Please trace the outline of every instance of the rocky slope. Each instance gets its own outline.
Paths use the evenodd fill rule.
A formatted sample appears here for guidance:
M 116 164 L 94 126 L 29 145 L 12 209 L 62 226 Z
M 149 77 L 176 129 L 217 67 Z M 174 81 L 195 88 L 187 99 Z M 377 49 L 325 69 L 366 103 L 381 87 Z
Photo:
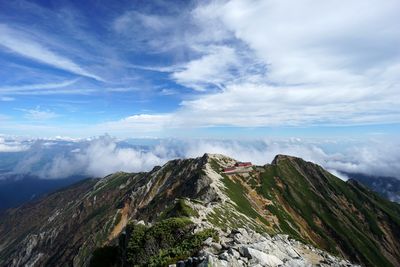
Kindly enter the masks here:
M 33 203 L 9 210 L 0 217 L 0 262 L 2 266 L 99 266 L 101 262 L 103 266 L 162 265 L 178 262 L 178 266 L 206 265 L 223 266 L 302 266 L 321 265 L 350 266 L 350 262 L 359 263 L 366 266 L 400 266 L 400 206 L 385 200 L 355 182 L 345 183 L 324 170 L 320 166 L 293 157 L 278 155 L 272 163 L 264 166 L 253 166 L 228 175 L 221 171 L 235 164 L 236 160 L 220 155 L 205 155 L 201 158 L 172 161 L 147 173 L 116 173 L 100 180 L 88 179 Z
M 206 239 L 204 249 L 199 252 L 200 258 L 194 258 L 192 257 L 185 261 L 181 261 L 176 265 L 187 266 L 193 266 L 189 264 L 196 260 L 200 262 L 198 266 L 279 266 L 283 267 L 308 266 L 357 266 L 342 258 L 333 256 L 323 251 L 290 238 L 286 235 L 277 234 L 272 237 L 266 233 L 260 234 L 249 229 L 239 228 L 222 235 L 221 237 L 223 246 Z

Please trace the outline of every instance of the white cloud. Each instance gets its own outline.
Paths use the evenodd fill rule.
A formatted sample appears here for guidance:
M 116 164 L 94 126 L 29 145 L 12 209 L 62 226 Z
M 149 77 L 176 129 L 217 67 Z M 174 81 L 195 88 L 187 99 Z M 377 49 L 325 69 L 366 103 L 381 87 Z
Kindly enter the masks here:
M 12 151 L 27 150 L 26 154 L 14 169 L 15 172 L 36 174 L 44 178 L 59 178 L 74 175 L 103 176 L 116 171 L 136 172 L 150 170 L 156 165 L 161 165 L 174 158 L 200 157 L 205 153 L 220 153 L 242 161 L 251 161 L 259 166 L 270 163 L 277 154 L 283 154 L 296 156 L 320 165 L 342 179 L 349 179 L 344 173 L 361 173 L 369 175 L 400 177 L 400 142 L 392 140 L 371 140 L 364 142 L 353 140 L 325 140 L 282 139 L 236 140 L 213 140 L 209 139 L 189 140 L 167 139 L 154 140 L 151 146 L 131 146 L 107 136 L 85 140 L 80 140 L 56 139 L 25 142 L 9 140 L 5 142 L 0 139 L 0 144 L 6 144 L 8 150 Z M 51 142 L 51 147 L 47 144 Z
M 326 167 L 345 172 L 353 173 L 357 172 L 367 174 L 386 176 L 391 176 L 400 178 L 400 152 L 400 143 L 397 141 L 392 142 L 386 141 L 374 141 L 368 144 L 352 145 L 335 158 L 332 159 L 325 164 Z
M 229 84 L 222 92 L 203 95 L 196 99 L 182 102 L 183 109 L 178 112 L 181 119 L 201 126 L 208 125 L 260 126 L 305 125 L 349 125 L 400 121 L 400 97 L 393 97 L 393 94 L 384 94 L 376 88 L 354 88 L 344 85 L 340 88 L 333 87 L 325 91 L 316 86 L 300 87 L 277 87 L 255 83 Z
M 91 73 L 72 60 L 56 53 L 49 48 L 42 45 L 39 41 L 24 33 L 19 30 L 14 29 L 4 24 L 0 24 L 0 45 L 5 48 L 15 53 L 24 57 L 32 59 L 39 62 L 44 63 L 63 70 L 76 74 L 87 77 L 92 78 L 96 80 L 103 81 L 101 77 Z
M 29 145 L 23 144 L 19 142 L 16 140 L 10 140 L 3 138 L 5 137 L 0 136 L 0 152 L 16 152 L 27 151 L 25 150 L 29 149 Z
M 233 78 L 231 71 L 233 68 L 237 68 L 239 61 L 233 48 L 222 46 L 218 47 L 207 47 L 206 55 L 198 59 L 189 62 L 183 69 L 184 70 L 177 71 L 172 74 L 172 78 L 176 80 L 179 83 L 192 88 L 193 89 L 201 91 L 206 90 L 209 84 L 219 87 L 221 86 Z
M 241 0 L 226 2 L 218 15 L 228 29 L 234 32 L 235 36 L 247 44 L 270 66 L 269 73 L 269 80 L 280 83 L 319 83 L 323 84 L 356 82 L 367 79 L 367 72 L 378 67 L 383 71 L 394 64 L 398 64 L 399 56 L 397 49 L 400 40 L 397 13 L 400 4 L 396 1 L 388 1 L 383 4 L 379 1 L 326 1 L 316 3 L 310 0 L 291 2 L 293 1 L 252 1 Z
M 178 91 L 173 89 L 164 88 L 160 90 L 159 94 L 165 96 L 169 96 L 178 94 Z
M 330 173 L 341 179 L 345 181 L 349 180 L 350 178 L 349 176 L 341 172 L 337 171 L 333 169 L 327 169 Z
M 35 107 L 37 108 L 31 109 L 16 109 L 25 113 L 24 117 L 27 119 L 35 121 L 47 120 L 55 118 L 59 116 L 58 114 L 53 112 L 49 110 L 44 110 L 40 108 L 40 106 Z
M 153 113 L 136 115 L 95 125 L 79 127 L 66 124 L 65 131 L 76 128 L 94 135 L 104 131 L 123 136 L 150 132 L 161 135 L 170 129 L 184 129 L 188 127 L 235 126 L 241 127 L 335 125 L 383 124 L 400 122 L 400 92 L 399 88 L 400 56 L 397 49 L 400 45 L 400 27 L 396 12 L 399 8 L 399 1 L 367 1 L 356 0 L 336 2 L 331 0 L 318 3 L 309 0 L 295 1 L 255 1 L 238 0 L 200 2 L 192 9 L 185 8 L 179 12 L 166 12 L 162 15 L 158 15 L 129 10 L 114 20 L 112 26 L 117 48 L 124 53 L 104 53 L 107 61 L 115 64 L 102 64 L 109 70 L 112 65 L 114 70 L 102 73 L 117 73 L 118 78 L 131 75 L 124 72 L 123 76 L 114 67 L 130 69 L 136 68 L 166 72 L 175 82 L 199 91 L 190 96 L 184 95 L 184 100 L 175 110 L 167 113 Z M 65 61 L 69 71 L 85 76 L 86 69 L 60 53 L 63 49 L 46 39 L 42 43 L 32 31 L 1 24 L 0 29 L 2 45 L 12 52 L 55 66 L 61 66 Z M 151 56 L 165 58 L 173 67 L 153 67 L 131 64 L 117 58 L 132 49 L 142 49 Z M 52 88 L 24 85 L 20 87 L 1 87 L 2 91 L 34 95 L 65 93 L 90 94 L 94 89 Z M 75 31 L 82 29 L 78 37 L 86 40 L 83 30 L 88 25 L 72 16 L 73 12 L 59 17 L 78 22 L 67 36 L 74 36 Z M 119 82 L 104 90 L 121 93 L 143 87 Z M 106 51 L 107 39 L 102 43 L 89 33 L 87 43 L 93 43 L 104 48 L 92 51 Z M 88 45 L 87 49 L 75 47 L 74 52 L 90 51 L 92 46 Z M 89 61 L 95 65 L 104 58 L 91 57 Z M 71 41 L 64 48 L 74 47 Z M 173 91 L 164 90 L 161 94 L 169 94 Z M 61 130 L 54 126 L 52 132 Z
M 42 95 L 63 94 L 83 94 L 92 92 L 94 90 L 82 89 L 78 89 L 71 88 L 65 89 L 65 88 L 75 84 L 79 79 L 75 79 L 71 80 L 62 81 L 57 83 L 31 84 L 18 85 L 2 86 L 0 88 L 0 94 L 15 95 Z M 6 96 L 2 97 L 0 95 L 0 100 L 5 101 L 4 99 L 13 99 L 7 101 L 13 101 L 15 98 Z
M 186 23 L 186 15 L 182 9 L 183 13 L 175 16 L 159 15 L 141 13 L 137 11 L 128 11 L 115 19 L 112 24 L 114 31 L 118 34 L 120 38 L 126 37 L 127 44 L 130 45 L 131 49 L 142 50 L 148 50 L 145 52 L 165 52 L 179 47 L 181 48 L 185 46 L 185 36 L 187 31 L 192 25 Z M 143 43 L 146 43 L 146 47 L 143 47 Z
M 174 18 L 128 12 L 117 20 L 115 26 L 117 30 L 132 34 L 132 30 L 149 29 L 147 38 L 158 34 L 158 43 L 181 41 L 191 56 L 188 61 L 172 71 L 171 78 L 180 84 L 205 93 L 196 95 L 182 103 L 176 111 L 164 114 L 165 117 L 174 117 L 170 124 L 161 123 L 156 129 L 164 129 L 168 127 L 196 127 L 219 126 L 259 127 L 268 126 L 353 125 L 392 123 L 400 123 L 400 78 L 397 74 L 400 70 L 400 55 L 397 50 L 400 45 L 400 22 L 397 18 L 397 11 L 400 7 L 398 1 L 368 1 L 354 0 L 345 2 L 327 1 L 316 3 L 310 0 L 298 1 L 256 1 L 239 0 L 235 1 L 211 1 L 203 3 L 184 15 Z M 183 30 L 183 37 L 170 28 L 181 24 L 188 25 L 188 30 Z M 211 85 L 220 90 L 209 90 Z M 133 25 L 138 20 L 141 26 Z
M 89 141 L 88 145 L 80 148 L 72 150 L 70 155 L 61 154 L 57 155 L 49 162 L 43 166 L 35 173 L 40 176 L 47 178 L 54 178 L 67 177 L 73 175 L 86 175 L 96 177 L 101 177 L 119 171 L 132 172 L 147 171 L 151 170 L 154 166 L 164 164 L 167 160 L 164 154 L 158 154 L 156 150 L 146 151 L 140 149 L 126 148 L 119 146 L 116 140 L 108 136 L 105 136 Z
M 77 79 L 72 79 L 74 80 L 69 80 L 57 83 L 36 84 L 32 84 L 13 86 L 4 86 L 0 87 L 0 92 L 2 93 L 6 93 L 22 91 L 28 91 L 43 90 L 50 89 L 63 88 L 74 84 L 79 80 Z
M 143 133 L 152 133 L 161 131 L 162 129 L 171 127 L 173 117 L 169 114 L 139 114 L 130 116 L 118 121 L 111 121 L 99 124 L 94 127 L 93 131 L 97 132 L 101 131 L 106 132 L 118 132 L 124 134 L 129 134 L 136 133 L 134 134 Z
M 297 125 L 347 125 L 377 123 L 391 123 L 400 121 L 400 100 L 399 79 L 395 72 L 399 67 L 399 55 L 396 50 L 400 43 L 400 25 L 395 26 L 397 20 L 395 11 L 398 3 L 391 1 L 383 5 L 374 1 L 367 4 L 361 1 L 355 1 L 338 4 L 334 2 L 313 4 L 307 1 L 293 3 L 289 1 L 258 1 L 254 2 L 242 1 L 213 2 L 200 6 L 192 12 L 197 23 L 209 24 L 213 20 L 215 24 L 226 26 L 226 32 L 232 32 L 237 40 L 248 46 L 229 43 L 232 47 L 218 46 L 215 51 L 210 44 L 202 57 L 188 62 L 183 70 L 174 72 L 172 76 L 177 82 L 197 90 L 206 89 L 206 84 L 214 84 L 221 88 L 221 92 L 202 95 L 193 100 L 182 102 L 183 108 L 176 113 L 177 121 L 185 125 L 190 123 L 196 126 L 221 125 L 248 126 Z M 253 54 L 267 66 L 266 77 L 255 76 L 253 72 L 239 71 L 241 80 L 230 71 L 240 66 L 245 69 L 255 62 L 239 60 L 239 54 Z M 212 32 L 208 40 L 211 44 L 214 39 Z M 354 9 L 362 10 L 354 17 Z M 297 10 L 293 14 L 287 10 Z M 376 30 L 371 34 L 371 27 Z M 203 42 L 208 39 L 203 36 Z
M 205 47 L 208 45 L 222 45 L 224 41 L 231 37 L 225 26 L 224 28 L 221 22 L 215 20 L 216 13 L 213 6 L 209 6 L 195 9 L 185 7 L 174 10 L 173 4 L 168 4 L 168 9 L 163 15 L 148 13 L 142 13 L 136 10 L 129 10 L 116 18 L 112 24 L 112 28 L 119 36 L 121 42 L 125 36 L 129 49 L 144 50 L 151 53 L 173 53 L 173 59 L 177 61 L 185 61 L 188 57 L 192 58 L 193 54 L 199 55 L 198 47 Z M 142 45 L 146 42 L 146 46 Z
M 239 141 L 204 140 L 190 141 L 183 145 L 183 149 L 185 157 L 193 157 L 202 155 L 204 153 L 221 153 L 243 161 L 251 161 L 257 164 L 262 165 L 270 163 L 277 154 L 285 154 L 300 157 L 305 160 L 314 162 L 333 172 L 334 175 L 346 180 L 346 175 L 340 172 L 357 173 L 361 173 L 369 175 L 384 176 L 390 176 L 400 178 L 400 142 L 392 140 L 370 140 L 366 142 L 350 141 L 346 142 L 340 141 L 314 141 L 298 139 L 284 139 L 280 140 L 268 139 L 267 140 Z M 336 147 L 336 149 L 332 151 L 332 147 Z

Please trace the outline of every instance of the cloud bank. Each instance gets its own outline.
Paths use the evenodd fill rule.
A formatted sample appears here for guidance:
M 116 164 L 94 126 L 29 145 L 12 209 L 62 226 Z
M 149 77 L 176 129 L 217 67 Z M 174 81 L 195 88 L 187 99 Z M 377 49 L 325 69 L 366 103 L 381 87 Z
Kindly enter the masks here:
M 108 136 L 102 136 L 95 139 L 74 141 L 46 140 L 31 141 L 30 147 L 12 146 L 10 142 L 5 145 L 4 139 L 0 144 L 0 157 L 7 158 L 7 152 L 12 152 L 25 150 L 24 154 L 15 165 L 12 172 L 33 174 L 43 178 L 52 179 L 80 175 L 95 177 L 102 177 L 108 174 L 119 171 L 131 172 L 148 171 L 157 165 L 161 165 L 172 159 L 198 157 L 206 153 L 220 153 L 244 161 L 250 161 L 259 165 L 270 163 L 277 154 L 285 154 L 299 157 L 319 164 L 341 178 L 346 179 L 342 172 L 357 173 L 380 176 L 392 176 L 400 179 L 400 143 L 387 143 L 383 141 L 371 141 L 367 143 L 361 143 L 354 140 L 340 142 L 334 141 L 314 141 L 298 139 L 288 139 L 276 140 L 266 139 L 241 141 L 233 140 L 190 140 L 156 139 L 145 145 L 133 145 L 127 141 L 119 141 Z
M 12 139 L 5 138 L 0 135 L 0 153 L 5 152 L 20 152 L 28 150 L 30 148 L 29 144 L 25 144 L 16 140 Z M 1 160 L 1 155 L 0 158 Z

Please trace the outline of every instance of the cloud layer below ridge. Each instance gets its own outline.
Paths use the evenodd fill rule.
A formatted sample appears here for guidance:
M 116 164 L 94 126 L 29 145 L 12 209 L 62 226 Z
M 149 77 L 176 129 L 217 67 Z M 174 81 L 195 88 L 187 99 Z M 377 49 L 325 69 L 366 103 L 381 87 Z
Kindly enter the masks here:
M 21 143 L 14 141 L 12 146 L 10 141 L 0 140 L 0 157 L 6 159 L 13 153 L 20 153 L 9 172 L 21 174 L 25 173 L 53 179 L 79 175 L 102 177 L 108 174 L 119 171 L 134 172 L 151 170 L 154 166 L 163 164 L 169 160 L 179 158 L 199 157 L 206 153 L 220 153 L 244 161 L 250 161 L 260 165 L 270 163 L 277 154 L 286 154 L 303 158 L 321 165 L 337 174 L 341 172 L 362 173 L 370 175 L 399 177 L 400 169 L 400 157 L 399 153 L 400 143 L 386 143 L 382 141 L 372 141 L 367 144 L 363 144 L 354 140 L 344 142 L 324 141 L 314 141 L 297 139 L 240 141 L 234 140 L 176 140 L 168 139 L 152 140 L 151 144 L 141 145 L 134 145 L 126 141 L 119 141 L 108 136 L 87 140 L 74 141 L 52 140 L 38 140 Z

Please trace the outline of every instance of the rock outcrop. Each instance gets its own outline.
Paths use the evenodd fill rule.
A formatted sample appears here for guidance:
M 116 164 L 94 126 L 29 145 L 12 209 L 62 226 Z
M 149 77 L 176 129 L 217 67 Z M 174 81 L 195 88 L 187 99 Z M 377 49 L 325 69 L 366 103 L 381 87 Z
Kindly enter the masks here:
M 343 267 L 358 266 L 345 259 L 333 256 L 323 251 L 290 238 L 286 235 L 278 234 L 272 237 L 266 233 L 260 234 L 251 230 L 247 230 L 243 228 L 239 228 L 221 236 L 220 250 L 215 250 L 216 245 L 208 244 L 199 254 L 204 259 L 198 266 L 219 266 L 223 267 L 232 266 L 236 267 L 247 266 L 293 267 L 298 266 L 332 266 Z M 189 266 L 193 260 L 180 262 L 180 266 Z

